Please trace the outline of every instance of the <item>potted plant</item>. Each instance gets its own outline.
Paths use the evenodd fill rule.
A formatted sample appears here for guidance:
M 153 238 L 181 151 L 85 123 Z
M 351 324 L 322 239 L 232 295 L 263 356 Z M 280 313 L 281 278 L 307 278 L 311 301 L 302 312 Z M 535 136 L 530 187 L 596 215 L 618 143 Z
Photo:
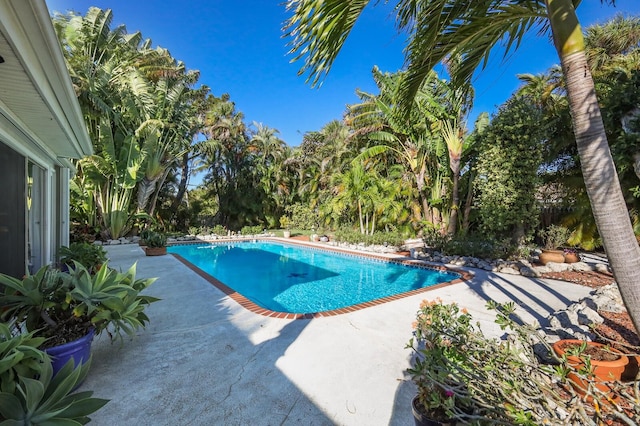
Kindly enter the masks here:
M 148 256 L 157 256 L 166 255 L 167 251 L 166 246 L 167 242 L 167 238 L 163 233 L 152 232 L 147 235 L 146 240 L 145 254 Z
M 22 330 L 47 339 L 40 347 L 52 355 L 53 368 L 55 372 L 62 368 L 68 358 L 74 358 L 76 365 L 88 359 L 93 336 L 106 331 L 112 339 L 122 338 L 122 332 L 134 337 L 137 328 L 144 327 L 149 320 L 144 311 L 146 306 L 159 299 L 139 294 L 156 279 L 136 279 L 136 267 L 135 263 L 125 274 L 108 267 L 106 262 L 95 274 L 91 274 L 84 266 L 76 262 L 70 271 L 64 272 L 44 266 L 34 275 L 27 275 L 22 280 L 0 273 L 0 305 L 1 319 L 17 325 Z
M 291 219 L 286 215 L 284 215 L 280 217 L 280 225 L 283 230 L 283 234 L 284 238 L 290 238 L 291 234 L 290 228 L 291 224 Z
M 73 242 L 68 247 L 62 246 L 59 250 L 60 262 L 63 268 L 72 268 L 75 262 L 81 264 L 91 273 L 95 273 L 107 260 L 107 254 L 103 246 L 91 244 L 86 242 Z
M 561 378 L 566 377 L 567 369 L 562 366 L 544 364 L 538 354 L 554 351 L 537 327 L 526 323 L 515 314 L 515 303 L 499 304 L 489 300 L 486 308 L 496 311 L 496 322 L 502 330 L 507 330 L 506 336 L 500 339 L 484 337 L 478 323 L 474 324 L 470 315 L 455 304 L 424 301 L 419 309 L 413 338 L 408 345 L 416 354 L 414 365 L 409 371 L 418 388 L 418 395 L 413 401 L 416 425 L 453 423 L 488 425 L 499 424 L 604 424 L 613 419 L 620 419 L 621 407 L 634 407 L 636 418 L 640 411 L 637 407 L 637 391 L 615 382 L 619 404 L 601 404 L 597 410 L 584 398 L 579 397 L 573 387 L 563 387 Z M 594 387 L 592 394 L 600 400 L 603 392 Z
M 570 231 L 565 227 L 556 225 L 552 225 L 539 233 L 544 243 L 544 247 L 539 257 L 540 262 L 544 265 L 550 262 L 564 263 L 564 251 L 557 249 L 566 243 L 570 235 Z
M 572 248 L 564 248 L 563 250 L 564 258 L 564 262 L 567 263 L 575 263 L 580 262 L 581 258 L 576 249 Z
M 154 233 L 153 232 L 150 228 L 144 228 L 139 234 L 140 239 L 138 242 L 139 246 L 146 246 L 146 241 L 150 234 Z
M 566 375 L 578 393 L 582 395 L 590 392 L 590 385 L 594 386 L 603 393 L 611 393 L 610 383 L 614 381 L 620 381 L 626 366 L 630 359 L 619 351 L 607 345 L 595 342 L 573 339 L 563 339 L 553 343 L 553 349 L 556 355 L 571 368 Z
M 454 371 L 467 368 L 460 356 L 470 335 L 476 331 L 467 312 L 460 310 L 456 304 L 443 304 L 437 300 L 433 302 L 423 301 L 416 317 L 414 336 L 406 346 L 414 350 L 415 354 L 412 367 L 408 371 L 418 390 L 416 397 L 412 401 L 412 409 L 416 426 L 433 425 L 447 425 L 456 423 L 456 418 L 473 411 L 472 402 L 467 392 L 465 383 Z

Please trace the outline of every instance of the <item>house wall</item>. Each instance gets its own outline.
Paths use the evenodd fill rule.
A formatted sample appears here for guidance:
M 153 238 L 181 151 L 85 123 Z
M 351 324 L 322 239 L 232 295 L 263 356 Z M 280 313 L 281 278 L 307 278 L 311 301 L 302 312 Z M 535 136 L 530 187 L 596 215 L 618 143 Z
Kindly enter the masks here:
M 0 5 L 0 95 L 0 272 L 20 277 L 29 272 L 34 272 L 41 266 L 56 261 L 58 247 L 69 244 L 69 178 L 72 165 L 69 160 L 92 154 L 91 143 L 50 17 L 45 0 L 1 0 Z

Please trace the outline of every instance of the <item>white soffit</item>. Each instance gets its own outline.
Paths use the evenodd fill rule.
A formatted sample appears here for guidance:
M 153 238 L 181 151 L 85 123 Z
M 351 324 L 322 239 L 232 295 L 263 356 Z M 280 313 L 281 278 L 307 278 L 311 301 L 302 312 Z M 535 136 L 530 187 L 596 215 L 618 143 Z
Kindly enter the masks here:
M 0 112 L 25 138 L 21 141 L 12 141 L 25 144 L 27 149 L 36 149 L 40 152 L 46 152 L 55 162 L 59 158 L 79 158 L 92 153 L 92 148 L 81 113 L 52 23 L 44 0 L 1 0 L 0 5 L 0 55 L 5 60 L 0 65 Z

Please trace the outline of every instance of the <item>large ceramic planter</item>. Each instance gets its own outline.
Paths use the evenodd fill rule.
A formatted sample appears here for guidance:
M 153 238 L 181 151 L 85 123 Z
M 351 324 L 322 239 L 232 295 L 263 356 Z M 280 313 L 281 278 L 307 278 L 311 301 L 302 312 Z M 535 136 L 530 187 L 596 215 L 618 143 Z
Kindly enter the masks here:
M 166 255 L 167 253 L 167 248 L 165 247 L 151 247 L 147 246 L 146 248 L 145 246 L 145 252 L 146 256 L 159 256 Z
M 72 358 L 75 366 L 86 363 L 89 359 L 91 351 L 91 345 L 95 333 L 92 328 L 89 333 L 83 337 L 74 341 L 69 342 L 65 344 L 44 349 L 44 352 L 50 355 L 54 375 Z
M 610 382 L 620 380 L 625 368 L 629 361 L 628 357 L 613 348 L 607 348 L 607 351 L 612 352 L 618 357 L 612 360 L 602 360 L 594 359 L 593 355 L 590 361 L 592 370 L 590 376 L 593 380 L 596 388 L 603 392 L 608 393 L 611 391 Z M 569 348 L 582 345 L 585 341 L 573 339 L 565 339 L 554 343 L 553 348 L 558 357 L 562 357 Z M 567 377 L 571 382 L 577 392 L 584 395 L 588 387 L 588 381 L 584 379 L 574 372 L 570 372 Z M 585 353 L 580 357 L 572 355 L 567 356 L 567 360 L 570 366 L 578 370 L 585 367 L 584 359 Z M 597 351 L 597 349 L 605 347 L 605 345 L 594 342 L 587 342 L 587 353 L 591 350 Z
M 560 263 L 564 263 L 565 258 L 564 257 L 564 252 L 561 250 L 553 250 L 543 249 L 541 254 L 539 256 L 539 261 L 544 265 L 550 262 Z
M 580 258 L 578 254 L 576 253 L 568 252 L 564 254 L 564 262 L 567 263 L 576 263 L 580 261 Z
M 284 230 L 283 233 L 284 238 L 290 238 L 291 236 L 291 231 L 289 230 Z
M 419 403 L 417 395 L 412 401 L 412 411 L 414 418 L 415 426 L 453 426 L 457 423 L 454 421 L 443 422 L 435 420 L 430 418 L 419 409 Z

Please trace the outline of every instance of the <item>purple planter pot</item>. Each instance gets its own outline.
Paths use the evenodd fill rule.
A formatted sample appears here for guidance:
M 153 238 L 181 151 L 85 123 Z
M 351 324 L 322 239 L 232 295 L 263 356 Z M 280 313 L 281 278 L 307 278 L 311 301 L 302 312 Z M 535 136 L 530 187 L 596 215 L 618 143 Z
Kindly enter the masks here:
M 45 349 L 44 351 L 51 356 L 52 366 L 54 375 L 73 357 L 75 367 L 76 366 L 86 363 L 89 359 L 91 350 L 91 344 L 95 333 L 92 328 L 89 333 L 83 337 L 74 341 L 61 345 Z

